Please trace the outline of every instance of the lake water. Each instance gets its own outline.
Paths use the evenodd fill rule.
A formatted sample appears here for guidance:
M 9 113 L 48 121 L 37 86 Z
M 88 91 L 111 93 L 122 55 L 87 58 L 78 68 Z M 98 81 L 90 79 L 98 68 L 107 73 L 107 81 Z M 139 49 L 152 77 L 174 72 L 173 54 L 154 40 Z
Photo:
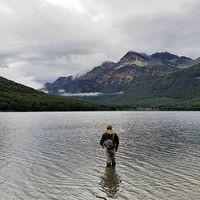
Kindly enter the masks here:
M 158 200 L 196 200 L 200 199 L 200 112 L 49 112 L 39 113 L 0 113 L 0 200 L 90 200 L 99 199 Z M 99 142 L 101 135 L 105 130 L 106 124 L 112 124 L 116 133 L 118 133 L 120 140 L 120 144 L 116 158 L 117 164 L 116 168 L 106 168 L 104 150 L 99 146 Z

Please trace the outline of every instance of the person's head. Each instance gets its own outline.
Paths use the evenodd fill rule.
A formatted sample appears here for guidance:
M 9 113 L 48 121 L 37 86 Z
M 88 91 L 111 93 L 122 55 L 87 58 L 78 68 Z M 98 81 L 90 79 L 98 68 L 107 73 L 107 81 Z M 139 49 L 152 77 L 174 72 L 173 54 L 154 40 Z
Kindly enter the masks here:
M 112 126 L 110 125 L 108 125 L 107 128 L 107 130 L 112 130 Z

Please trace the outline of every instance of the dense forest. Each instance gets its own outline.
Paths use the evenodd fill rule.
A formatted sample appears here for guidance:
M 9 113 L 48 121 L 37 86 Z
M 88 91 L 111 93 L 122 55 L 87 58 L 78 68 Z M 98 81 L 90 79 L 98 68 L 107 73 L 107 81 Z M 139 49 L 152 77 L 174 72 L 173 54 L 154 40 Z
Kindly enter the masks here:
M 90 103 L 78 100 L 70 99 L 64 97 L 52 96 L 48 95 L 44 93 L 14 82 L 6 79 L 2 77 L 0 77 L 0 111 L 82 111 L 105 110 L 110 110 L 115 109 L 112 107 L 104 106 L 93 103 Z

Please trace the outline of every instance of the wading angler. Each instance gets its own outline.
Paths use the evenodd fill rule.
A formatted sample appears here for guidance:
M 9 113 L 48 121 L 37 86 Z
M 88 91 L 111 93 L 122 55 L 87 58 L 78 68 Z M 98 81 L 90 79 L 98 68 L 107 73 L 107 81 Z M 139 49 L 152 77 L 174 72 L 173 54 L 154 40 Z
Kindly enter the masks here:
M 119 142 L 119 138 L 117 134 L 113 132 L 112 127 L 113 126 L 109 125 L 108 124 L 106 132 L 102 135 L 102 137 L 100 141 L 100 145 L 104 148 L 105 146 L 106 154 L 106 160 L 107 166 L 115 166 L 116 164 L 115 156 L 118 148 Z

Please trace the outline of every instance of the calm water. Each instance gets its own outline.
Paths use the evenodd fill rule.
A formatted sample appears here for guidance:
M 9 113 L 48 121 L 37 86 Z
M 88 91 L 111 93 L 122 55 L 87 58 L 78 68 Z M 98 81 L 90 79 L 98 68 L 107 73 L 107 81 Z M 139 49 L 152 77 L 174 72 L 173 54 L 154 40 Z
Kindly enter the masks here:
M 0 200 L 77 200 L 112 199 L 148 200 L 150 199 L 175 200 L 196 200 L 200 199 L 200 112 L 65 112 L 61 113 L 0 113 Z M 117 163 L 116 168 L 105 168 L 104 150 L 98 146 L 101 135 L 104 132 L 105 126 L 110 123 L 113 125 L 120 138 L 120 144 L 116 159 Z

